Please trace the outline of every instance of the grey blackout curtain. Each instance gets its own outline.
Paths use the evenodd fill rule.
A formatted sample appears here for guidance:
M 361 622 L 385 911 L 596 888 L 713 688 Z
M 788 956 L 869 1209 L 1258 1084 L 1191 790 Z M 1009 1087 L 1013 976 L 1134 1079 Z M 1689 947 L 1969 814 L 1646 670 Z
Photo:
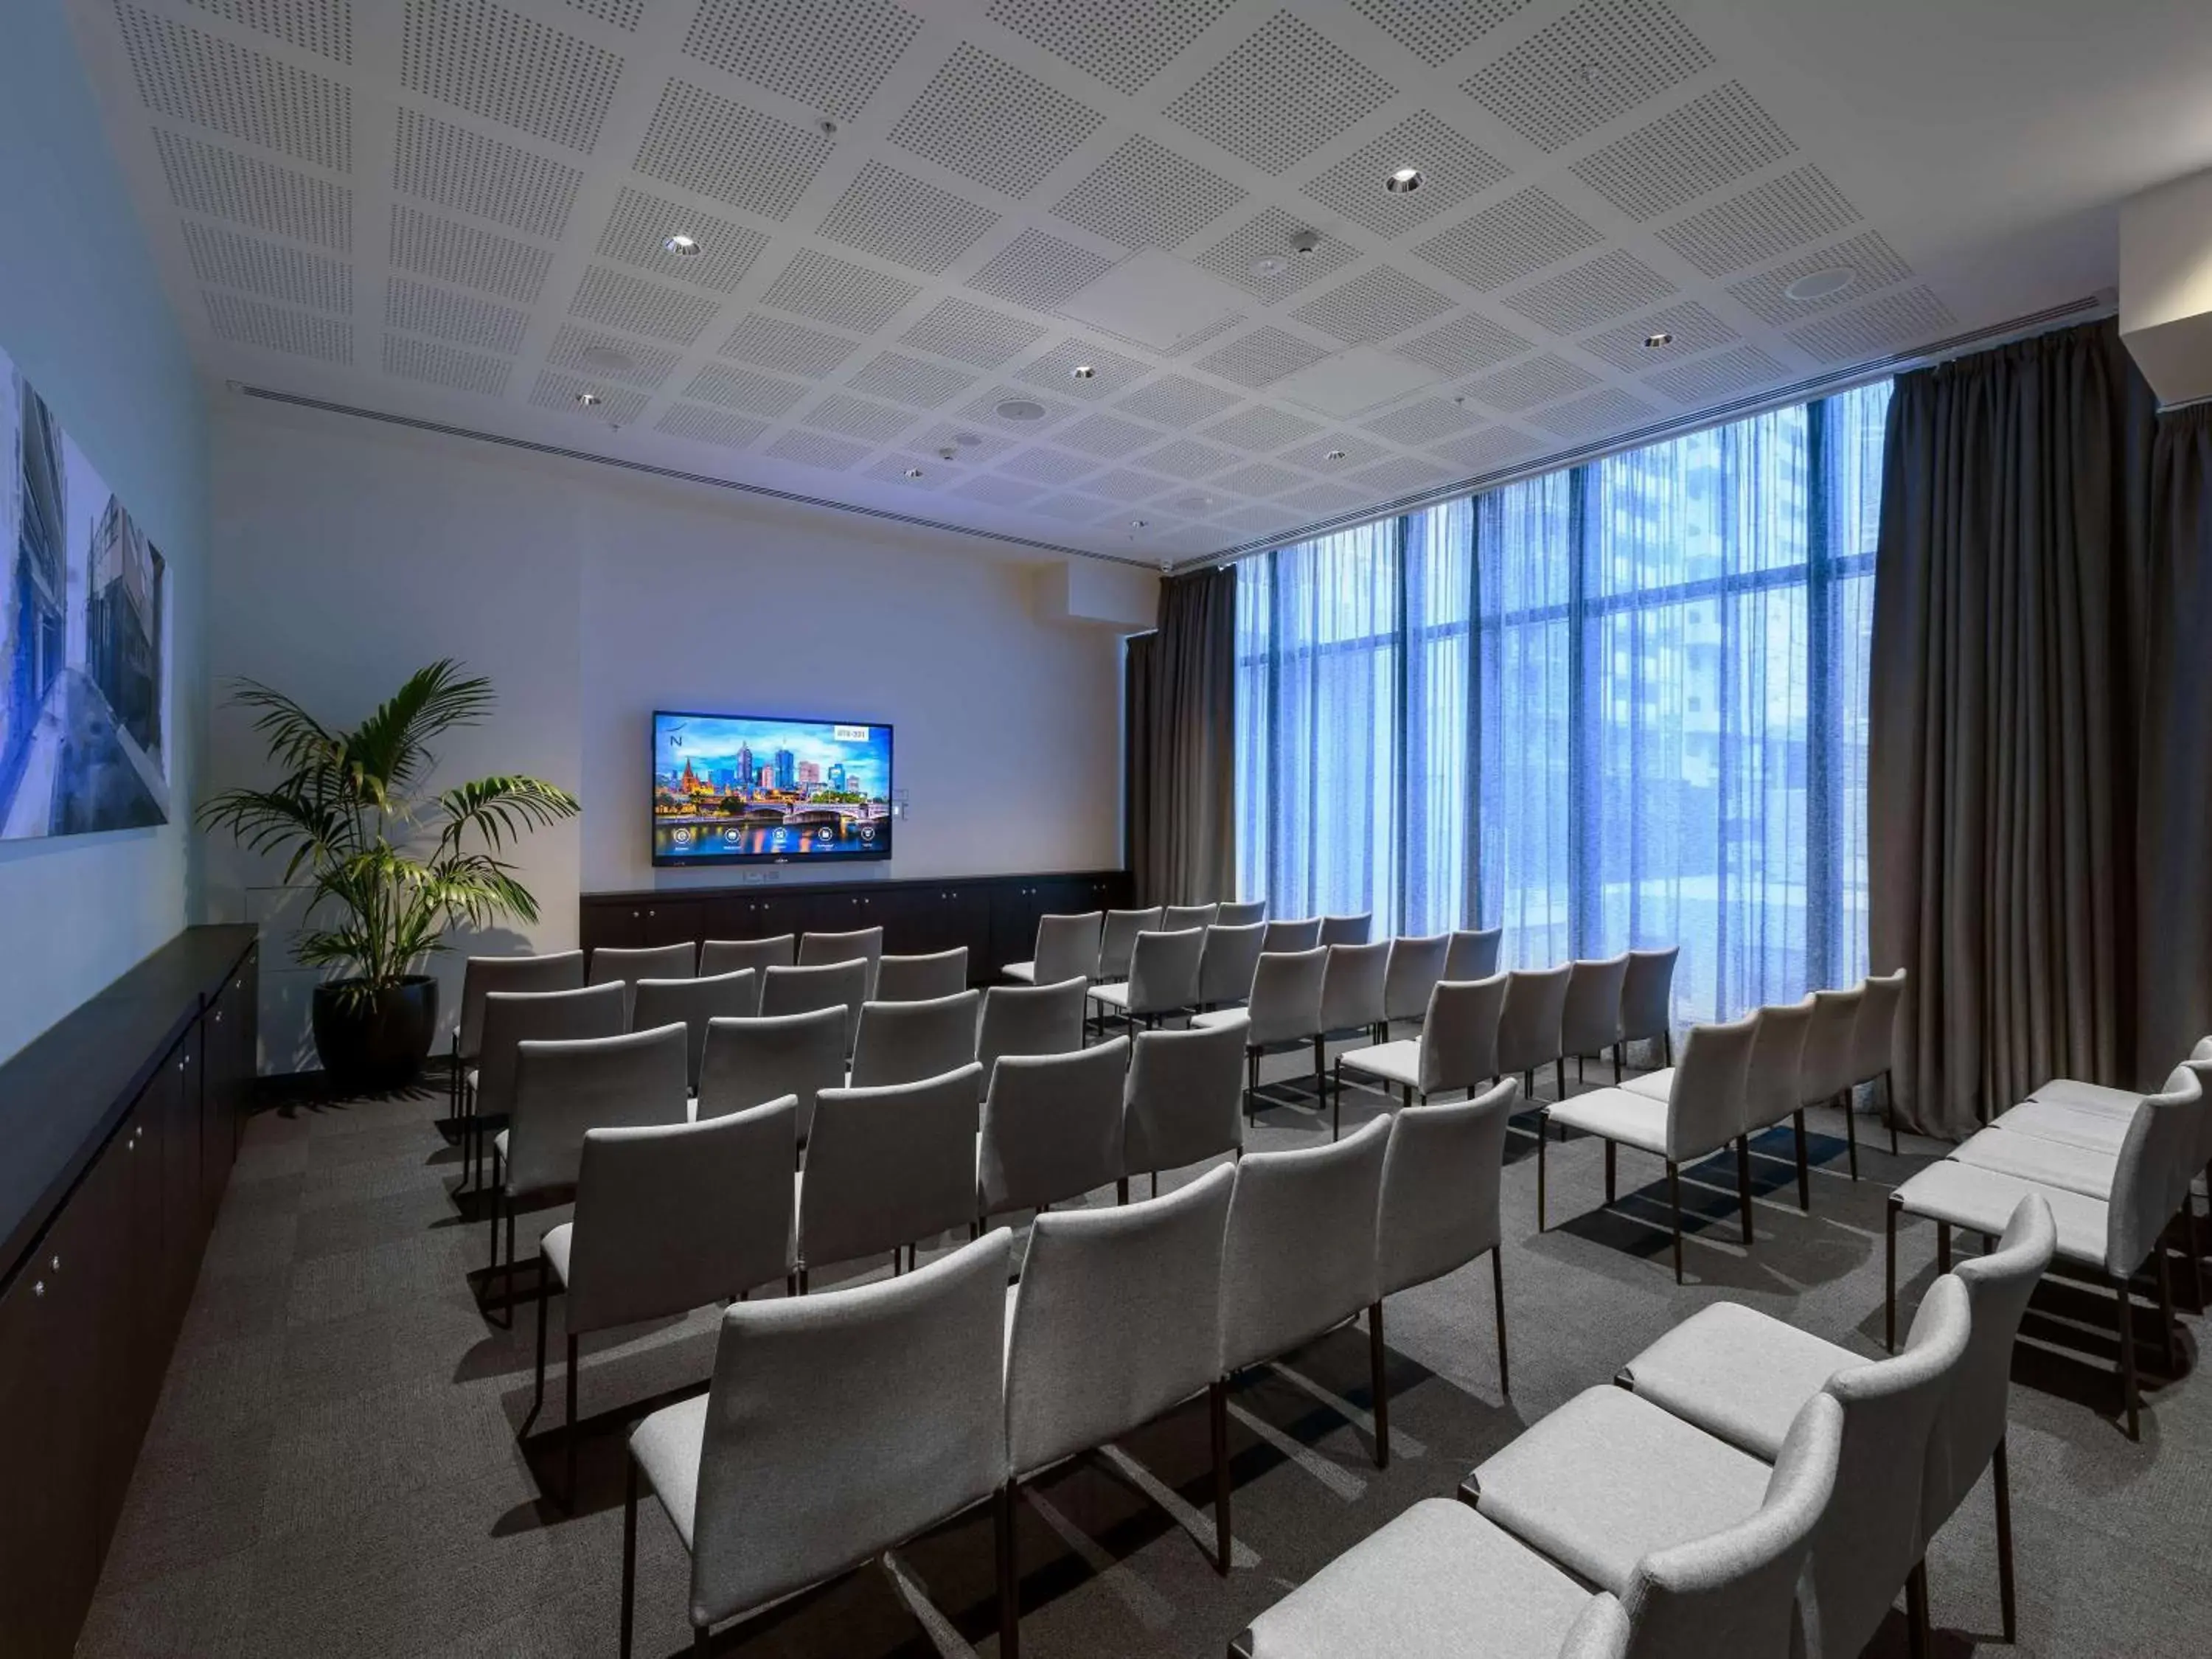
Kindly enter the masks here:
M 1131 640 L 1126 663 L 1127 850 L 1138 905 L 1205 903 L 1234 896 L 1235 823 L 1237 570 L 1230 566 L 1162 580 L 1158 633 Z

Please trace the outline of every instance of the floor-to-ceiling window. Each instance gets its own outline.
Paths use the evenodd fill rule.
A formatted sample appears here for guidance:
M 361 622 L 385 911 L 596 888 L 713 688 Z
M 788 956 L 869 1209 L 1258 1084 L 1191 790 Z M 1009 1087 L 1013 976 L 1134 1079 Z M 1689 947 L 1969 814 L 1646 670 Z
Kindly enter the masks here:
M 1714 1018 L 1856 976 L 1864 970 L 1866 674 L 1885 383 L 1738 422 L 1247 561 L 1239 588 L 1239 888 L 1285 915 L 1373 909 L 1381 932 L 1504 925 L 1508 963 L 1534 963 L 1679 942 L 1678 1015 Z

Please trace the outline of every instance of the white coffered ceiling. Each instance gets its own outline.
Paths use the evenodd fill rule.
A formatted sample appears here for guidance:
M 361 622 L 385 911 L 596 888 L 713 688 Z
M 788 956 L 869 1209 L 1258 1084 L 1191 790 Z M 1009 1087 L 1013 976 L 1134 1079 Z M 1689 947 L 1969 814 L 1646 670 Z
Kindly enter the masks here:
M 207 371 L 248 386 L 1146 563 L 1211 556 L 1813 380 L 2094 295 L 2113 280 L 2109 212 L 2116 196 L 2212 161 L 2212 35 L 2200 5 L 2122 0 L 71 0 L 166 283 Z M 1835 292 L 1793 298 L 1798 279 L 1842 269 Z M 1410 165 L 1419 189 L 1384 188 Z

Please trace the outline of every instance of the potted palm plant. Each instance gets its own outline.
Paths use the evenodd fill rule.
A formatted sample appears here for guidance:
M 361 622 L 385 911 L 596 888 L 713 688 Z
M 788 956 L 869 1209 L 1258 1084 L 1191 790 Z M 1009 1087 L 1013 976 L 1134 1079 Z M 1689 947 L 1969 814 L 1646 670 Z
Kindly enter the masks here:
M 282 776 L 269 787 L 227 789 L 204 805 L 198 817 L 206 829 L 227 828 L 252 853 L 284 856 L 284 883 L 305 874 L 311 892 L 295 954 L 303 964 L 337 970 L 314 989 L 311 1024 L 325 1071 L 355 1087 L 392 1088 L 416 1076 L 434 1038 L 437 982 L 422 970 L 451 928 L 538 920 L 537 902 L 501 854 L 526 832 L 574 816 L 580 808 L 573 795 L 536 777 L 499 774 L 432 791 L 433 740 L 456 727 L 482 723 L 495 702 L 489 679 L 469 677 L 450 659 L 418 671 L 391 697 L 351 729 L 326 726 L 293 698 L 252 679 L 234 682 L 232 704 L 258 711 L 254 723 Z

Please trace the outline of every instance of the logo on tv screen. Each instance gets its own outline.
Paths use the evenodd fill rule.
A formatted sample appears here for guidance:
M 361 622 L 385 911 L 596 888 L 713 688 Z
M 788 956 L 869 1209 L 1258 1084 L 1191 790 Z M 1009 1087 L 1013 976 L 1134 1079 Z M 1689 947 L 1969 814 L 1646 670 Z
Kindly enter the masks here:
M 840 725 L 834 726 L 834 741 L 867 742 L 871 740 L 872 728 L 866 726 Z

